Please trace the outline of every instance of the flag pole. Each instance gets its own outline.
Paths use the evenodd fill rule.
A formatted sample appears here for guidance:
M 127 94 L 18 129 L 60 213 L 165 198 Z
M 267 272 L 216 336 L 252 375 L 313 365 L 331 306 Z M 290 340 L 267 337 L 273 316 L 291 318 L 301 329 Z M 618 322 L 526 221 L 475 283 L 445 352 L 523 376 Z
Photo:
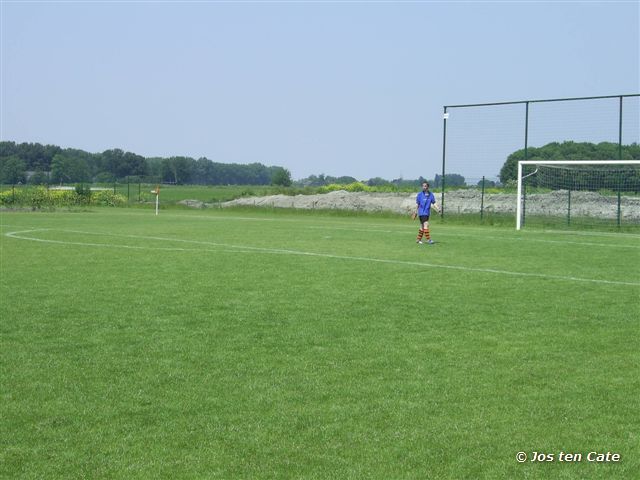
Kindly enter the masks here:
M 159 212 L 159 197 L 160 187 L 158 184 L 155 189 L 156 190 L 152 190 L 152 194 L 153 192 L 156 196 L 155 209 L 155 215 L 157 216 Z

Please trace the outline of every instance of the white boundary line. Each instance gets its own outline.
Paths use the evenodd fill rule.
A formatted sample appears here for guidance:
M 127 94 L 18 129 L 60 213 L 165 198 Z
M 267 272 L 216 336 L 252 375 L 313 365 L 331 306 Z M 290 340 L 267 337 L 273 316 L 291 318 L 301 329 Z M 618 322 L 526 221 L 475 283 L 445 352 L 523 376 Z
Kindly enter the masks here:
M 160 247 L 139 246 L 131 245 L 121 245 L 101 243 L 96 243 L 69 241 L 56 240 L 36 238 L 19 235 L 21 234 L 45 231 L 56 231 L 60 232 L 104 236 L 115 236 L 137 238 L 151 238 L 149 237 L 143 237 L 124 235 L 98 233 L 94 232 L 82 232 L 47 228 L 45 229 L 35 229 L 5 233 L 6 237 L 37 242 L 64 245 L 72 245 L 92 247 L 99 247 L 121 249 L 148 250 L 174 251 L 197 252 L 207 251 L 208 252 L 239 252 L 242 247 L 234 247 L 230 250 L 214 249 L 208 250 L 204 250 L 200 248 Z M 177 241 L 184 241 L 182 240 L 174 240 Z M 169 240 L 174 241 L 171 239 L 164 239 Z
M 316 225 L 353 225 L 355 218 L 345 218 L 344 222 L 330 221 L 326 221 L 326 219 L 300 216 L 300 218 L 280 218 L 253 216 L 216 215 L 215 209 L 211 209 L 211 215 L 203 215 L 196 212 L 186 211 L 182 214 L 165 214 L 164 216 L 168 217 L 186 219 L 197 219 L 217 221 L 222 220 L 245 221 L 283 222 L 288 223 L 312 223 Z M 591 232 L 549 229 L 543 230 L 531 230 L 527 231 L 527 235 L 545 235 L 554 234 L 576 236 L 630 238 L 640 238 L 640 234 L 620 232 L 605 232 L 595 231 Z M 461 226 L 436 223 L 437 228 L 450 231 L 467 231 L 471 230 L 482 231 L 495 231 L 496 227 L 486 226 Z M 123 212 L 117 211 L 116 214 L 126 216 L 131 216 L 148 217 L 148 213 L 127 211 Z M 366 227 L 389 227 L 389 224 L 375 223 L 366 223 Z M 407 218 L 407 223 L 405 228 L 413 228 L 413 223 Z M 505 227 L 504 231 L 513 232 L 512 228 L 506 229 Z M 5 223 L 4 226 L 14 226 Z
M 93 246 L 144 250 L 201 251 L 203 249 L 186 249 L 166 247 L 154 247 L 123 245 L 113 245 L 96 243 L 72 242 L 35 238 L 23 235 L 43 231 L 56 231 L 64 233 L 68 233 L 105 236 L 185 243 L 218 247 L 244 253 L 252 252 L 295 255 L 314 257 L 388 264 L 416 266 L 421 267 L 503 275 L 587 283 L 640 287 L 640 282 L 627 282 L 536 273 L 522 272 L 454 265 L 447 265 L 419 262 L 333 254 L 284 249 L 257 247 L 220 243 L 150 236 L 116 234 L 55 229 L 33 229 L 21 231 L 7 232 L 5 236 L 16 239 L 48 243 L 67 245 Z
M 359 223 L 353 218 L 345 218 L 343 222 L 329 221 L 309 217 L 291 218 L 278 218 L 222 215 L 218 216 L 213 213 L 209 216 L 186 211 L 184 215 L 164 213 L 165 217 L 185 219 L 196 219 L 216 221 L 226 220 L 255 222 L 256 221 L 306 224 L 311 223 L 317 227 L 326 226 L 342 226 L 346 227 Z M 546 229 L 544 230 L 527 230 L 526 235 L 548 235 L 587 236 L 591 238 L 600 237 L 610 237 L 622 239 L 640 239 L 640 234 L 620 232 L 580 231 Z M 470 231 L 489 232 L 495 232 L 497 227 L 485 226 L 461 226 L 436 223 L 437 228 L 451 234 L 451 232 L 466 232 Z M 380 227 L 389 228 L 390 224 L 376 223 L 367 223 L 362 226 L 371 232 L 370 227 Z M 120 215 L 130 216 L 149 217 L 146 213 L 128 212 L 115 212 Z M 406 225 L 393 224 L 404 229 L 414 229 L 414 223 L 407 219 Z M 30 228 L 24 226 L 0 223 L 0 227 L 15 227 Z M 503 229 L 506 235 L 515 233 L 512 228 Z M 500 239 L 505 237 L 495 237 Z
M 469 231 L 495 231 L 490 228 L 474 227 L 457 228 L 444 225 L 437 226 L 440 236 L 452 236 L 488 239 L 499 241 L 527 241 L 543 243 L 574 245 L 579 245 L 591 247 L 640 249 L 640 242 L 636 245 L 609 243 L 583 242 L 567 240 L 555 240 L 540 238 L 531 238 L 530 234 L 542 234 L 546 232 L 538 232 L 526 231 L 527 237 L 522 237 L 523 233 L 519 233 L 515 236 L 511 235 L 511 231 L 499 236 L 492 235 L 470 234 Z M 387 229 L 369 228 L 359 228 L 346 226 L 341 223 L 328 223 L 302 226 L 308 229 L 325 230 L 338 230 L 359 232 L 397 234 L 406 235 L 408 230 L 413 228 L 413 226 L 400 229 L 388 230 L 389 225 L 379 224 L 368 224 L 374 226 L 387 227 Z M 622 239 L 640 239 L 640 235 L 609 233 L 605 232 L 593 233 L 562 231 L 545 231 L 554 234 L 596 237 L 598 236 Z M 199 215 L 192 215 L 188 217 L 172 215 L 179 218 L 200 218 L 218 220 L 229 219 L 239 221 L 247 220 L 253 221 L 261 219 L 252 217 L 210 217 Z M 282 221 L 289 222 L 298 220 L 286 219 L 262 219 L 268 221 Z M 4 224 L 0 227 L 26 227 L 24 226 Z
M 624 245 L 613 243 L 579 242 L 580 241 L 541 239 L 531 237 L 551 234 L 573 236 L 587 236 L 591 238 L 599 237 L 614 238 L 621 240 L 631 240 L 640 239 L 640 235 L 624 233 L 598 232 L 577 232 L 556 230 L 538 231 L 530 231 L 513 234 L 513 230 L 505 231 L 505 235 L 498 236 L 494 235 L 470 234 L 470 231 L 495 233 L 495 229 L 488 227 L 459 227 L 444 225 L 437 225 L 438 235 L 490 239 L 500 241 L 528 241 L 546 243 L 593 246 L 608 248 L 640 248 L 640 242 L 636 245 Z M 317 229 L 371 232 L 406 235 L 409 230 L 414 231 L 414 225 L 400 226 L 396 229 L 390 230 L 388 224 L 366 224 L 372 227 L 386 227 L 386 229 L 364 227 L 360 228 L 351 226 L 345 223 L 337 222 L 319 222 L 313 221 L 314 225 L 305 225 L 297 219 L 264 219 L 253 217 L 218 217 L 198 215 L 191 215 L 187 217 L 178 215 L 164 214 L 168 217 L 208 219 L 213 220 L 256 221 L 262 220 L 271 222 L 278 221 L 300 223 L 304 228 Z M 0 224 L 0 228 L 8 227 L 29 228 L 36 228 L 28 226 L 9 224 Z M 139 215 L 135 214 L 127 213 L 127 215 Z M 527 237 L 523 237 L 526 233 Z

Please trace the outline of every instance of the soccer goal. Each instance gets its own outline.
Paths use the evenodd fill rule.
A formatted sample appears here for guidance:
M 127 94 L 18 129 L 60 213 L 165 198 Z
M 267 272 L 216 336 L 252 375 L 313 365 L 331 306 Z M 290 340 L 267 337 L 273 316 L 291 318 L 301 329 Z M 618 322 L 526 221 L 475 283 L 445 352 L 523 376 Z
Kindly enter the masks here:
M 518 162 L 517 187 L 516 228 L 518 231 L 528 222 L 552 226 L 613 226 L 632 225 L 640 227 L 640 160 L 605 161 L 595 160 L 576 160 L 572 161 L 558 160 L 528 160 Z

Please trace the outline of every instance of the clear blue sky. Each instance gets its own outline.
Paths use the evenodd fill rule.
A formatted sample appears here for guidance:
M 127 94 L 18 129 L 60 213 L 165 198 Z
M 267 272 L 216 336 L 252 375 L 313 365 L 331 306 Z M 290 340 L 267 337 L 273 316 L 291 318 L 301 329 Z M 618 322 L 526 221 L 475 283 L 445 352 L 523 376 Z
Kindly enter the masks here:
M 431 177 L 440 170 L 442 154 L 442 106 L 453 104 L 636 93 L 640 90 L 640 2 L 100 2 L 1 2 L 1 140 L 40 142 L 98 152 L 115 147 L 148 157 L 181 155 L 217 161 L 285 166 L 296 180 L 311 174 L 349 175 L 359 179 Z M 463 162 L 455 168 L 470 176 L 484 173 Z

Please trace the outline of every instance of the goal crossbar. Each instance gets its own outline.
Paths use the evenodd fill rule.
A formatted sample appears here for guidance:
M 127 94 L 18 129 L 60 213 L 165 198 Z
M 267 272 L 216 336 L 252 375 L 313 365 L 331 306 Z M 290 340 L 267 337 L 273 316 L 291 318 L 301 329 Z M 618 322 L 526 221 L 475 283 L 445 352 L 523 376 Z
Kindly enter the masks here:
M 640 165 L 640 160 L 574 160 L 570 161 L 560 160 L 523 160 L 518 161 L 517 178 L 517 192 L 516 223 L 516 229 L 521 230 L 522 210 L 522 182 L 523 178 L 522 173 L 522 169 L 523 165 L 557 165 L 562 166 L 585 165 L 608 165 L 612 166 L 625 165 Z

